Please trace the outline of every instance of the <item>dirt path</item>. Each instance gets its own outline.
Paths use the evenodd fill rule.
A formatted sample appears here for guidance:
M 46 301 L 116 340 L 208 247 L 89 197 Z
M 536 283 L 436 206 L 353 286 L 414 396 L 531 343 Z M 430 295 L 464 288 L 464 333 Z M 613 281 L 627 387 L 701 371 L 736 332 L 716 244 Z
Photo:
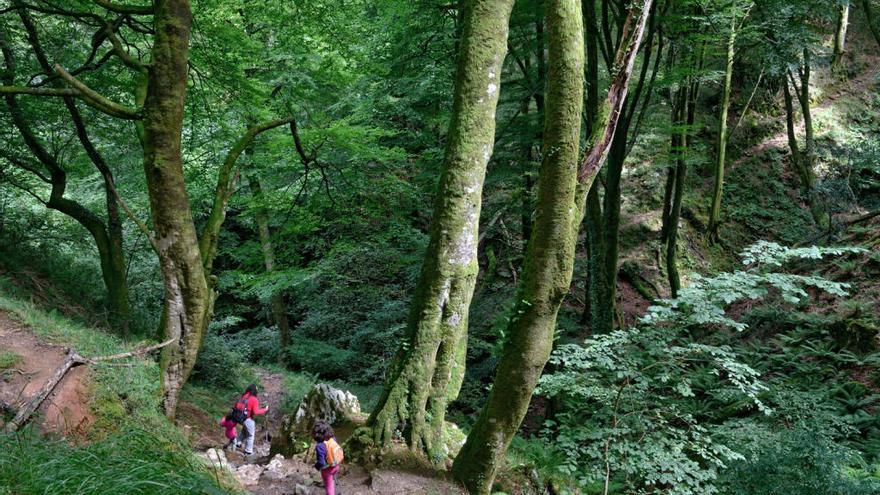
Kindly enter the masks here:
M 9 314 L 0 311 L 0 353 L 13 353 L 17 357 L 10 367 L 0 370 L 0 405 L 11 411 L 16 410 L 19 402 L 31 397 L 52 374 L 58 365 L 65 360 L 66 354 L 63 346 L 47 343 L 40 340 L 24 325 L 18 322 Z M 40 431 L 58 433 L 66 436 L 83 437 L 94 420 L 90 409 L 89 376 L 88 366 L 80 366 L 69 371 L 37 411 Z
M 843 97 L 858 99 L 868 98 L 880 72 L 880 70 L 862 70 L 856 77 L 836 84 L 832 92 L 824 96 L 822 102 L 812 107 L 814 120 L 823 113 L 830 111 L 837 102 Z M 743 151 L 740 157 L 732 163 L 728 169 L 729 171 L 746 161 L 765 152 L 770 149 L 776 149 L 788 146 L 787 130 L 783 130 L 778 133 L 765 139 Z M 862 54 L 867 67 L 880 67 L 880 57 L 869 54 Z M 795 130 L 796 135 L 801 136 L 804 130 L 804 124 L 802 118 L 796 123 Z
M 283 417 L 281 407 L 284 402 L 283 378 L 280 374 L 257 368 L 256 373 L 260 377 L 259 392 L 261 405 L 270 407 L 265 420 L 258 420 L 253 458 L 245 458 L 238 452 L 227 452 L 226 456 L 229 468 L 246 489 L 253 495 L 318 495 L 324 493 L 320 474 L 313 468 L 314 456 L 313 450 L 289 459 L 279 456 L 269 457 L 271 438 L 278 433 Z M 337 493 L 347 495 L 455 494 L 462 493 L 458 487 L 438 477 L 433 473 L 397 468 L 370 468 L 345 462 L 337 476 Z M 216 445 L 221 441 L 218 435 Z

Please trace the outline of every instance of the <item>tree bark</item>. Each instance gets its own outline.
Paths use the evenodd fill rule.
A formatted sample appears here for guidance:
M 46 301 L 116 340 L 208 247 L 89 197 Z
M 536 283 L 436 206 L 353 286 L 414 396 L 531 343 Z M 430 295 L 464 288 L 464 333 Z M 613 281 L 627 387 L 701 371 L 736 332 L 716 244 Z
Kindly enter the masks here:
M 846 48 L 846 38 L 848 26 L 849 8 L 849 1 L 847 0 L 837 6 L 837 19 L 833 42 L 832 67 L 839 71 L 842 68 L 843 58 Z
M 556 315 L 563 298 L 568 292 L 573 266 L 573 256 L 583 206 L 577 203 L 577 165 L 583 102 L 583 44 L 582 21 L 579 0 L 547 0 L 545 4 L 548 33 L 549 59 L 543 158 L 539 174 L 535 220 L 513 317 L 507 331 L 508 339 L 497 370 L 492 392 L 453 467 L 453 475 L 465 484 L 471 494 L 489 494 L 497 468 L 527 409 L 534 388 L 552 349 Z
M 383 393 L 367 424 L 377 445 L 384 445 L 392 439 L 395 430 L 402 421 L 407 423 L 405 433 L 410 450 L 427 454 L 433 460 L 443 457 L 441 441 L 447 403 L 457 397 L 463 378 L 468 312 L 478 269 L 477 245 L 482 188 L 487 164 L 491 156 L 494 142 L 496 108 L 499 94 L 502 65 L 506 53 L 508 26 L 513 0 L 476 0 L 465 3 L 464 22 L 455 88 L 453 110 L 431 228 L 429 244 L 411 307 L 405 341 L 390 369 Z
M 680 217 L 682 201 L 687 172 L 686 152 L 687 148 L 687 131 L 686 126 L 689 102 L 687 85 L 682 85 L 679 89 L 673 109 L 673 123 L 674 127 L 672 139 L 672 148 L 676 161 L 674 185 L 669 212 L 666 239 L 666 265 L 672 298 L 677 297 L 680 286 L 680 278 L 677 265 L 677 249 L 678 227 Z
M 718 241 L 718 228 L 720 221 L 720 215 L 723 191 L 723 187 L 727 142 L 727 133 L 728 127 L 727 123 L 731 92 L 737 30 L 735 3 L 731 15 L 730 31 L 728 35 L 726 57 L 724 83 L 722 93 L 721 105 L 719 117 L 717 151 L 714 174 L 715 178 L 712 201 L 710 209 L 708 231 L 710 241 L 714 242 Z
M 262 202 L 264 201 L 262 189 L 259 179 L 255 174 L 250 174 L 248 178 L 249 186 L 254 199 L 257 204 L 255 216 L 261 248 L 263 254 L 266 271 L 272 273 L 275 268 L 275 258 L 269 225 L 268 216 Z M 271 309 L 274 321 L 278 328 L 279 336 L 279 364 L 283 365 L 284 350 L 289 344 L 289 321 L 287 315 L 287 309 L 284 299 L 284 294 L 280 291 L 276 291 L 270 298 Z
M 829 228 L 829 217 L 823 206 L 816 187 L 816 177 L 815 173 L 816 155 L 815 133 L 812 118 L 810 94 L 811 66 L 811 52 L 806 46 L 803 50 L 803 61 L 798 70 L 800 84 L 791 72 L 788 73 L 789 82 L 792 86 L 800 106 L 804 125 L 804 148 L 796 157 L 793 150 L 792 161 L 799 173 L 801 180 L 803 194 L 815 223 L 823 230 Z M 788 106 L 792 102 L 790 92 L 786 95 L 787 121 L 790 145 L 797 142 L 794 133 L 794 127 L 793 112 L 788 111 Z M 786 83 L 785 91 L 789 90 Z
M 880 19 L 877 18 L 870 0 L 862 0 L 862 5 L 867 24 L 872 35 L 879 47 L 880 45 Z
M 164 282 L 164 295 L 161 334 L 173 342 L 163 350 L 161 362 L 162 408 L 167 417 L 175 416 L 180 391 L 192 370 L 212 312 L 213 299 L 208 286 L 199 248 L 199 243 L 184 182 L 181 148 L 181 137 L 188 70 L 188 52 L 192 17 L 188 0 L 155 0 L 154 5 L 154 38 L 144 106 L 143 130 L 144 168 L 155 236 L 155 245 Z
M 535 222 L 512 318 L 506 332 L 507 337 L 489 397 L 462 449 L 453 464 L 453 475 L 466 486 L 472 495 L 482 495 L 490 493 L 497 469 L 525 415 L 533 392 L 551 352 L 559 308 L 570 287 L 578 230 L 583 219 L 585 200 L 605 157 L 619 121 L 620 111 L 625 100 L 634 58 L 641 40 L 651 0 L 646 0 L 636 26 L 632 28 L 633 14 L 632 10 L 622 31 L 634 33 L 623 37 L 615 65 L 620 69 L 613 81 L 601 113 L 601 123 L 590 136 L 591 147 L 580 167 L 577 166 L 583 105 L 584 79 L 583 23 L 578 0 L 546 0 L 545 5 L 548 30 L 549 62 L 548 90 L 543 161 L 540 169 Z

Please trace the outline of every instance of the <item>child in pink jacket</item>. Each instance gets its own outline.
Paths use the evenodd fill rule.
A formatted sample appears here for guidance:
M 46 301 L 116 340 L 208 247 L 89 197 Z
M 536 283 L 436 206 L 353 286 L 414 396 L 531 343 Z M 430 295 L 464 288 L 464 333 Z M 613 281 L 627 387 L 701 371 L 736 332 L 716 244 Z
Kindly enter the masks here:
M 237 445 L 237 437 L 236 424 L 232 417 L 232 413 L 228 414 L 220 420 L 220 426 L 224 428 L 225 432 L 225 435 L 229 442 L 222 448 L 225 450 L 232 446 L 233 450 Z

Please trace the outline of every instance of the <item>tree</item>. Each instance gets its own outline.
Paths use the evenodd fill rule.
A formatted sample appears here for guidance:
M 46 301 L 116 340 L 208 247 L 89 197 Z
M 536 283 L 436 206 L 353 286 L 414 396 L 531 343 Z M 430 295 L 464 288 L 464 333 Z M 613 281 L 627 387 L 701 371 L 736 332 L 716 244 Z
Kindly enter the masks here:
M 583 319 L 590 322 L 590 330 L 594 333 L 607 333 L 613 328 L 616 314 L 616 288 L 619 260 L 619 232 L 622 191 L 621 178 L 625 161 L 639 132 L 640 125 L 650 102 L 663 50 L 663 37 L 659 35 L 659 19 L 663 17 L 663 13 L 658 13 L 658 3 L 653 3 L 650 10 L 645 43 L 640 45 L 645 52 L 634 91 L 626 95 L 627 101 L 622 104 L 622 114 L 608 154 L 608 162 L 603 181 L 595 182 L 588 196 L 585 216 L 587 223 L 585 227 L 588 256 L 587 303 Z M 592 42 L 598 46 L 608 74 L 615 74 L 614 56 L 623 42 L 625 33 L 620 29 L 625 23 L 627 12 L 621 5 L 614 5 L 614 15 L 609 14 L 609 1 L 602 1 L 601 26 L 587 30 L 586 37 L 589 57 Z M 587 69 L 590 79 L 587 83 L 588 87 L 598 87 L 598 70 L 593 68 L 592 60 L 588 60 Z M 594 6 L 585 9 L 588 24 L 593 14 Z M 612 40 L 612 25 L 618 29 L 616 40 Z M 602 125 L 595 118 L 590 121 L 594 125 Z M 604 195 L 600 197 L 600 186 L 604 186 Z M 588 108 L 592 97 L 588 91 Z
M 872 5 L 872 0 L 861 0 L 862 8 L 865 16 L 866 22 L 872 35 L 876 42 L 880 45 L 880 21 L 875 14 L 874 8 Z
M 43 200 L 32 190 L 20 185 L 32 196 L 47 207 L 68 215 L 84 227 L 92 237 L 98 252 L 102 276 L 107 293 L 110 322 L 125 336 L 129 331 L 129 304 L 127 274 L 123 246 L 123 233 L 113 174 L 102 155 L 92 142 L 82 116 L 75 103 L 74 94 L 54 85 L 50 88 L 31 88 L 37 92 L 60 93 L 78 139 L 92 164 L 102 177 L 105 197 L 105 219 L 77 201 L 66 197 L 65 193 L 68 187 L 68 172 L 57 156 L 48 150 L 31 124 L 26 111 L 17 102 L 15 81 L 16 65 L 13 51 L 4 30 L 0 30 L 0 40 L 5 66 L 3 81 L 4 100 L 14 125 L 28 149 L 40 165 L 34 164 L 26 158 L 7 150 L 2 153 L 3 158 L 17 168 L 30 174 L 51 187 L 48 200 Z M 49 80 L 54 73 L 39 39 L 35 23 L 27 10 L 19 9 L 18 14 L 27 35 L 27 39 L 45 77 Z
M 725 70 L 719 115 L 717 144 L 716 149 L 716 158 L 714 174 L 714 184 L 712 200 L 710 207 L 708 230 L 710 240 L 714 242 L 718 240 L 718 227 L 720 223 L 722 197 L 728 133 L 728 114 L 731 92 L 737 34 L 742 29 L 753 3 L 749 1 L 743 9 L 738 1 L 734 1 L 730 9 L 730 24 L 726 46 Z
M 599 124 L 589 139 L 593 143 L 581 166 L 577 166 L 583 105 L 584 75 L 583 25 L 580 4 L 578 0 L 549 0 L 545 4 L 548 33 L 548 87 L 546 105 L 543 158 L 539 174 L 536 215 L 512 316 L 505 333 L 507 337 L 489 397 L 453 465 L 453 474 L 473 494 L 489 494 L 497 469 L 525 415 L 533 392 L 551 352 L 558 310 L 570 287 L 577 236 L 583 218 L 586 196 L 611 146 L 627 91 L 629 81 L 651 6 L 651 0 L 646 0 L 641 6 L 638 21 L 631 10 L 623 27 L 624 34 L 614 65 L 619 68 L 597 117 Z
M 849 11 L 850 9 L 849 0 L 842 0 L 837 6 L 837 16 L 833 42 L 832 67 L 839 71 L 842 68 L 843 58 L 846 48 L 846 38 L 849 20 Z
M 507 47 L 508 23 L 513 4 L 513 0 L 473 0 L 465 3 L 453 108 L 431 226 L 429 243 L 410 310 L 405 340 L 389 372 L 382 395 L 367 422 L 375 442 L 380 446 L 390 442 L 400 421 L 407 421 L 407 442 L 412 450 L 426 453 L 432 458 L 439 456 L 447 403 L 458 395 L 464 372 L 468 311 L 477 275 L 477 244 L 482 190 L 486 167 L 492 154 L 495 132 L 495 113 L 500 87 L 501 70 Z
M 92 58 L 102 44 L 109 43 L 111 52 L 135 73 L 135 107 L 115 102 L 82 82 L 73 74 L 90 72 L 102 67 L 88 63 L 70 72 L 55 63 L 53 78 L 64 82 L 68 88 L 43 88 L 32 86 L 14 86 L 8 83 L 2 89 L 8 100 L 14 94 L 78 99 L 97 110 L 114 118 L 133 121 L 143 152 L 143 166 L 150 204 L 152 228 L 142 221 L 121 200 L 119 204 L 146 235 L 158 258 L 165 288 L 160 333 L 164 339 L 173 341 L 163 349 L 161 365 L 163 393 L 162 406 L 166 416 L 174 417 L 180 391 L 192 370 L 211 315 L 215 296 L 211 281 L 211 270 L 226 209 L 238 178 L 236 167 L 237 159 L 258 134 L 294 121 L 292 117 L 277 119 L 250 126 L 231 148 L 219 168 L 211 210 L 200 237 L 197 232 L 184 179 L 182 155 L 182 133 L 189 68 L 189 46 L 192 17 L 188 0 L 157 0 L 152 7 L 135 7 L 105 2 L 99 3 L 111 16 L 126 20 L 131 15 L 152 16 L 153 41 L 149 63 L 145 63 L 129 53 L 116 34 L 126 23 L 108 23 L 101 15 L 90 12 L 16 4 L 18 10 L 31 10 L 83 22 L 88 26 L 97 25 L 99 30 L 93 38 Z M 48 58 L 40 55 L 38 45 L 32 42 L 38 57 L 48 66 Z M 31 147 L 32 152 L 39 157 L 39 147 Z M 39 159 L 46 165 L 45 156 Z

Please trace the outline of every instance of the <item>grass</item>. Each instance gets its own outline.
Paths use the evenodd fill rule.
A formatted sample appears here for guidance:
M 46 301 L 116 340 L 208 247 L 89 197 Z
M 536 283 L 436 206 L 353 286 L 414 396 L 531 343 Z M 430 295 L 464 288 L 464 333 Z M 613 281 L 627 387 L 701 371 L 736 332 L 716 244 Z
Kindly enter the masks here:
M 50 440 L 38 436 L 29 428 L 16 435 L 0 435 L 0 495 L 32 495 L 52 493 L 139 495 L 214 494 L 218 495 L 234 493 L 225 474 L 208 470 L 190 455 L 188 446 L 171 436 L 163 435 L 143 429 L 131 427 L 120 431 L 100 442 L 82 446 L 73 446 L 64 440 Z
M 85 445 L 73 445 L 66 440 L 41 437 L 29 428 L 14 434 L 0 434 L 0 495 L 22 495 L 56 493 L 99 494 L 227 494 L 233 492 L 225 474 L 214 472 L 193 455 L 182 434 L 161 415 L 159 407 L 160 390 L 159 367 L 151 358 L 130 360 L 127 367 L 89 365 L 91 379 L 89 385 L 95 422 Z M 29 327 L 43 340 L 73 347 L 86 357 L 124 352 L 139 346 L 67 318 L 55 311 L 45 311 L 24 299 L 28 296 L 7 290 L 9 281 L 0 276 L 0 310 Z M 4 353 L 0 353 L 0 360 L 12 360 Z
M 5 349 L 0 351 L 0 370 L 5 370 L 12 367 L 21 361 L 21 356 L 13 352 Z

